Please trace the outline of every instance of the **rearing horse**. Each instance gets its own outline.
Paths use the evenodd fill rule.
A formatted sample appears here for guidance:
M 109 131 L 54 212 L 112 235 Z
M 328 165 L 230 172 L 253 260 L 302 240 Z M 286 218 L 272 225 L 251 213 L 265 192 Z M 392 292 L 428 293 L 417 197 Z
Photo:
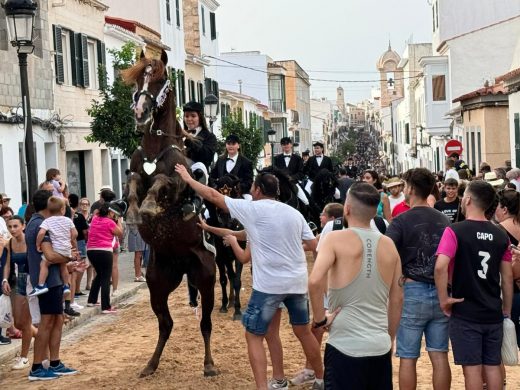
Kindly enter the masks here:
M 216 278 L 216 270 L 213 254 L 204 248 L 202 230 L 197 226 L 196 219 L 183 222 L 181 207 L 185 198 L 190 197 L 191 191 L 175 172 L 174 168 L 177 163 L 187 166 L 184 152 L 183 137 L 193 137 L 184 131 L 176 119 L 176 107 L 174 93 L 166 72 L 167 56 L 163 50 L 161 60 L 145 58 L 142 53 L 140 61 L 130 68 L 122 72 L 123 79 L 128 83 L 134 83 L 136 87 L 133 107 L 137 128 L 143 135 L 140 147 L 133 153 L 130 166 L 131 172 L 126 198 L 129 203 L 127 218 L 128 223 L 137 223 L 141 235 L 151 248 L 150 259 L 146 274 L 147 283 L 150 293 L 151 306 L 159 322 L 159 336 L 155 352 L 141 373 L 141 378 L 154 373 L 158 366 L 161 354 L 173 328 L 173 323 L 168 306 L 168 297 L 179 285 L 185 273 L 201 293 L 202 315 L 200 326 L 205 345 L 204 376 L 212 376 L 217 374 L 211 354 L 210 341 L 212 328 L 211 315 L 214 304 L 214 289 Z

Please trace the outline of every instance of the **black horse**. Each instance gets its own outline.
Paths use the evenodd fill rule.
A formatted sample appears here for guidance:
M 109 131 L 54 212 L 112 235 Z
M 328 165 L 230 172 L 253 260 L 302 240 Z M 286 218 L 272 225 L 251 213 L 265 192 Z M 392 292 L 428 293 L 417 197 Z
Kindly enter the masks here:
M 220 309 L 220 313 L 227 313 L 229 308 L 234 307 L 233 320 L 240 320 L 242 316 L 240 299 L 241 283 L 241 277 L 243 266 L 241 262 L 237 260 L 231 248 L 223 244 L 223 239 L 215 235 L 216 261 L 219 272 L 219 279 L 222 290 L 222 304 Z M 228 174 L 212 182 L 213 187 L 224 195 L 234 198 L 240 198 L 240 179 L 236 175 Z M 239 221 L 231 217 L 229 213 L 224 212 L 220 209 L 209 208 L 211 216 L 209 223 L 215 226 L 236 231 L 242 230 L 243 228 Z M 229 297 L 227 290 L 228 279 L 230 284 Z

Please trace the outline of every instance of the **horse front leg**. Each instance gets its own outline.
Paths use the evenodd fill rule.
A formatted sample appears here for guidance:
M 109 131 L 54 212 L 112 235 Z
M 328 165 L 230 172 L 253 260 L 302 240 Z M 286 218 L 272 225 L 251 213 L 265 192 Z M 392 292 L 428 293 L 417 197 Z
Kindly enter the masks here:
M 158 202 L 159 194 L 162 189 L 170 184 L 170 180 L 165 174 L 159 174 L 154 177 L 154 181 L 152 186 L 148 191 L 146 197 L 142 203 L 139 212 L 142 215 L 146 214 L 148 218 L 152 218 L 164 211 L 159 205 Z
M 138 197 L 137 190 L 141 182 L 141 178 L 138 173 L 132 172 L 130 178 L 128 185 L 128 195 L 127 193 L 128 209 L 126 215 L 126 222 L 129 224 L 142 224 L 142 219 L 139 214 Z
M 236 297 L 234 287 L 234 282 L 236 275 L 234 267 L 235 258 L 234 260 L 234 254 L 230 253 L 230 257 L 226 260 L 227 277 L 230 283 L 229 298 L 228 308 L 232 308 L 235 304 Z
M 243 268 L 243 264 L 240 261 L 236 260 L 234 262 L 236 267 L 235 274 L 233 281 L 233 288 L 235 292 L 235 297 L 234 308 L 235 310 L 233 316 L 233 320 L 241 320 L 242 318 L 240 298 L 240 294 L 242 286 L 241 281 L 241 276 Z
M 147 365 L 140 373 L 141 378 L 151 375 L 156 371 L 165 345 L 172 331 L 174 323 L 168 307 L 168 296 L 179 284 L 182 279 L 182 275 L 171 275 L 171 273 L 156 268 L 153 260 L 147 269 L 147 283 L 150 293 L 150 300 L 152 309 L 157 317 L 159 328 L 159 336 L 155 350 Z

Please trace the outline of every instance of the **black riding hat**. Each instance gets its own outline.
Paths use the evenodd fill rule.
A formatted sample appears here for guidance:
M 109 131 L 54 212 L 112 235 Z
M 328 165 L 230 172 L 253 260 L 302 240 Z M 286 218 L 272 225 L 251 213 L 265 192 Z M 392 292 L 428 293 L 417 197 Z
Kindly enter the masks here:
M 282 137 L 280 140 L 280 144 L 283 145 L 287 144 L 291 144 L 293 143 L 290 137 Z
M 225 140 L 225 143 L 240 143 L 240 140 L 238 136 L 234 134 L 231 134 L 227 136 Z
M 194 101 L 193 101 L 186 103 L 183 107 L 183 111 L 186 112 L 203 112 L 204 108 L 202 104 L 198 102 Z

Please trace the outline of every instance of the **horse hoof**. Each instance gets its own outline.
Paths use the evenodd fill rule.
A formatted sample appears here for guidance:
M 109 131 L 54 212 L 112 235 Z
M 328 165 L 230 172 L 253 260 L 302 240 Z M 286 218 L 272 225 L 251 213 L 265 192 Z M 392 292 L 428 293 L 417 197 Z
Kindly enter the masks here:
M 157 369 L 150 367 L 152 366 L 146 366 L 145 369 L 142 370 L 139 376 L 141 378 L 143 378 L 152 375 L 155 371 Z
M 210 377 L 217 376 L 219 373 L 217 369 L 212 365 L 206 365 L 204 369 L 204 376 L 206 377 Z
M 233 316 L 233 321 L 240 321 L 242 318 L 242 313 L 235 313 Z
M 228 309 L 227 308 L 223 306 L 223 307 L 220 308 L 219 312 L 222 313 L 227 313 L 228 311 Z

